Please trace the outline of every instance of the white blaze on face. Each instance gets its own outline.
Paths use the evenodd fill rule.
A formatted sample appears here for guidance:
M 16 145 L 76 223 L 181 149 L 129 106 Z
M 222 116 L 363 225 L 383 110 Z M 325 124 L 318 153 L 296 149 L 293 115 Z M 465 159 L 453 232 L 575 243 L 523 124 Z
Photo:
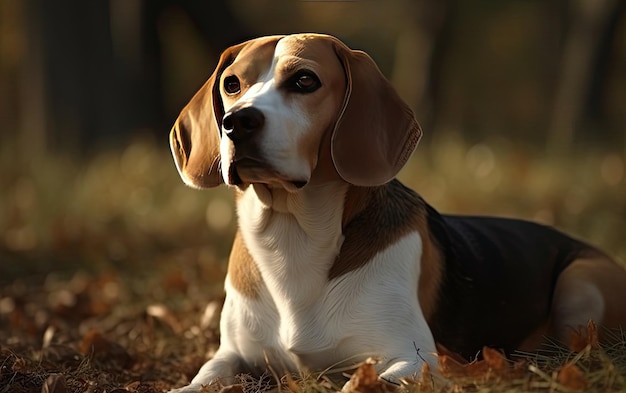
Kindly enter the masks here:
M 306 111 L 302 109 L 297 98 L 298 93 L 286 91 L 281 85 L 287 75 L 282 75 L 280 67 L 284 64 L 286 59 L 293 56 L 290 52 L 289 44 L 282 40 L 276 46 L 272 64 L 268 72 L 255 83 L 236 101 L 224 108 L 226 114 L 233 108 L 239 109 L 247 107 L 254 107 L 262 112 L 265 118 L 265 125 L 261 131 L 262 135 L 256 139 L 258 151 L 263 159 L 283 180 L 306 181 L 310 179 L 312 168 L 306 157 L 301 156 L 299 147 L 302 139 L 308 132 L 311 122 Z M 232 141 L 223 132 L 220 146 L 222 174 L 225 183 L 229 184 L 229 169 L 235 153 L 235 147 Z

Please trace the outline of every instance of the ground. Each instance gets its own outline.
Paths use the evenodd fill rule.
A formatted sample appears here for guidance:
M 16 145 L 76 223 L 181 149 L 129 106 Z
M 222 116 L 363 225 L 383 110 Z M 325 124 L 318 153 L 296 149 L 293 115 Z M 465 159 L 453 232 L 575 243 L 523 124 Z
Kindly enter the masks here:
M 99 151 L 89 157 L 48 156 L 31 158 L 22 166 L 10 151 L 0 150 L 0 378 L 0 393 L 84 393 L 161 392 L 186 384 L 219 343 L 218 318 L 223 299 L 222 284 L 234 228 L 232 196 L 227 189 L 200 191 L 184 187 L 178 178 L 166 147 L 144 138 L 119 149 Z M 557 162 L 497 143 L 468 144 L 454 137 L 438 141 L 438 149 L 413 158 L 410 169 L 401 173 L 401 179 L 416 189 L 441 211 L 483 213 L 521 216 L 553 224 L 595 242 L 623 261 L 626 251 L 622 236 L 626 227 L 626 192 L 623 160 L 619 154 L 605 150 L 589 153 L 587 161 L 563 159 Z M 599 347 L 592 326 L 566 345 L 550 347 L 543 355 L 522 354 L 514 359 L 504 359 L 496 349 L 485 349 L 483 361 L 466 364 L 455 361 L 453 353 L 441 357 L 441 370 L 446 379 L 432 376 L 427 370 L 404 388 L 410 391 L 473 392 L 572 391 L 626 391 L 626 341 L 622 332 L 617 332 L 617 345 Z M 274 389 L 279 378 L 283 390 L 330 392 L 339 388 L 323 375 L 280 376 L 270 373 L 260 380 L 242 376 L 241 387 L 246 393 Z M 358 370 L 356 387 L 364 393 L 389 391 L 388 387 L 377 384 L 370 365 L 365 364 Z M 575 170 L 578 176 L 565 176 Z

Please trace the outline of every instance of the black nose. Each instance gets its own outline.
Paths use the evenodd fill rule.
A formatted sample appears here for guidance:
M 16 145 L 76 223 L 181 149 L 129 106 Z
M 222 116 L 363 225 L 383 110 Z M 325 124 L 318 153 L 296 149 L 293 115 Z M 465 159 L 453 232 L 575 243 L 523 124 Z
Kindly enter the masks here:
M 264 126 L 265 118 L 261 111 L 253 107 L 248 107 L 229 112 L 223 117 L 222 124 L 223 130 L 228 137 L 235 142 L 244 139 L 250 134 L 261 129 Z

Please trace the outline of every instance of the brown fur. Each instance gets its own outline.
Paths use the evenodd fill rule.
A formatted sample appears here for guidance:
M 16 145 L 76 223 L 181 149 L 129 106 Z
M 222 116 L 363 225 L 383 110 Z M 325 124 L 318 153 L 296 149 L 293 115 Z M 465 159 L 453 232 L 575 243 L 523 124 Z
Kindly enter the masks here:
M 560 275 L 555 288 L 553 304 L 556 313 L 559 313 L 560 303 L 567 303 L 569 298 L 574 298 L 580 292 L 583 285 L 593 285 L 602 296 L 604 304 L 604 315 L 600 321 L 594 321 L 605 327 L 614 328 L 626 328 L 626 274 L 624 269 L 602 253 L 598 252 L 591 255 L 584 256 L 572 262 Z M 574 326 L 564 326 L 557 321 L 551 320 L 549 335 L 557 337 L 566 342 L 568 341 L 572 328 L 578 328 Z M 608 342 L 615 338 L 614 333 L 602 328 L 599 333 L 601 341 Z M 588 321 L 580 321 L 583 326 Z
M 231 285 L 239 292 L 245 296 L 253 299 L 258 298 L 262 282 L 261 274 L 257 266 L 244 243 L 241 233 L 237 231 L 230 256 L 228 266 L 228 274 Z
M 425 208 L 421 199 L 417 194 L 405 187 L 399 182 L 394 180 L 386 185 L 374 188 L 351 187 L 346 196 L 344 215 L 344 229 L 345 239 L 340 252 L 329 272 L 329 279 L 333 279 L 361 267 L 366 264 L 380 251 L 395 243 L 401 238 L 414 231 L 418 232 L 422 240 L 421 273 L 418 287 L 420 304 L 427 319 L 432 313 L 436 304 L 441 272 L 440 253 L 430 238 Z

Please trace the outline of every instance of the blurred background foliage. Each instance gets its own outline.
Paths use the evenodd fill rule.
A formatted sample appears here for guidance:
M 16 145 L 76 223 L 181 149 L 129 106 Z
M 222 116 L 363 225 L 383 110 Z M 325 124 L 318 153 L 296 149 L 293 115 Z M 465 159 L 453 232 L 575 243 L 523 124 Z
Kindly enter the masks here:
M 230 190 L 197 191 L 186 188 L 179 179 L 168 149 L 168 132 L 179 110 L 210 75 L 222 50 L 231 45 L 261 35 L 311 31 L 334 34 L 353 48 L 367 50 L 415 112 L 425 131 L 425 138 L 400 177 L 443 213 L 492 214 L 529 218 L 560 227 L 607 249 L 621 260 L 626 260 L 626 3 L 619 0 L 391 0 L 335 1 L 245 0 L 209 1 L 187 0 L 0 0 L 0 283 L 43 279 L 52 271 L 70 275 L 79 270 L 113 270 L 134 275 L 162 274 L 165 288 L 178 288 L 177 280 L 213 283 L 219 287 L 234 228 L 234 212 Z

